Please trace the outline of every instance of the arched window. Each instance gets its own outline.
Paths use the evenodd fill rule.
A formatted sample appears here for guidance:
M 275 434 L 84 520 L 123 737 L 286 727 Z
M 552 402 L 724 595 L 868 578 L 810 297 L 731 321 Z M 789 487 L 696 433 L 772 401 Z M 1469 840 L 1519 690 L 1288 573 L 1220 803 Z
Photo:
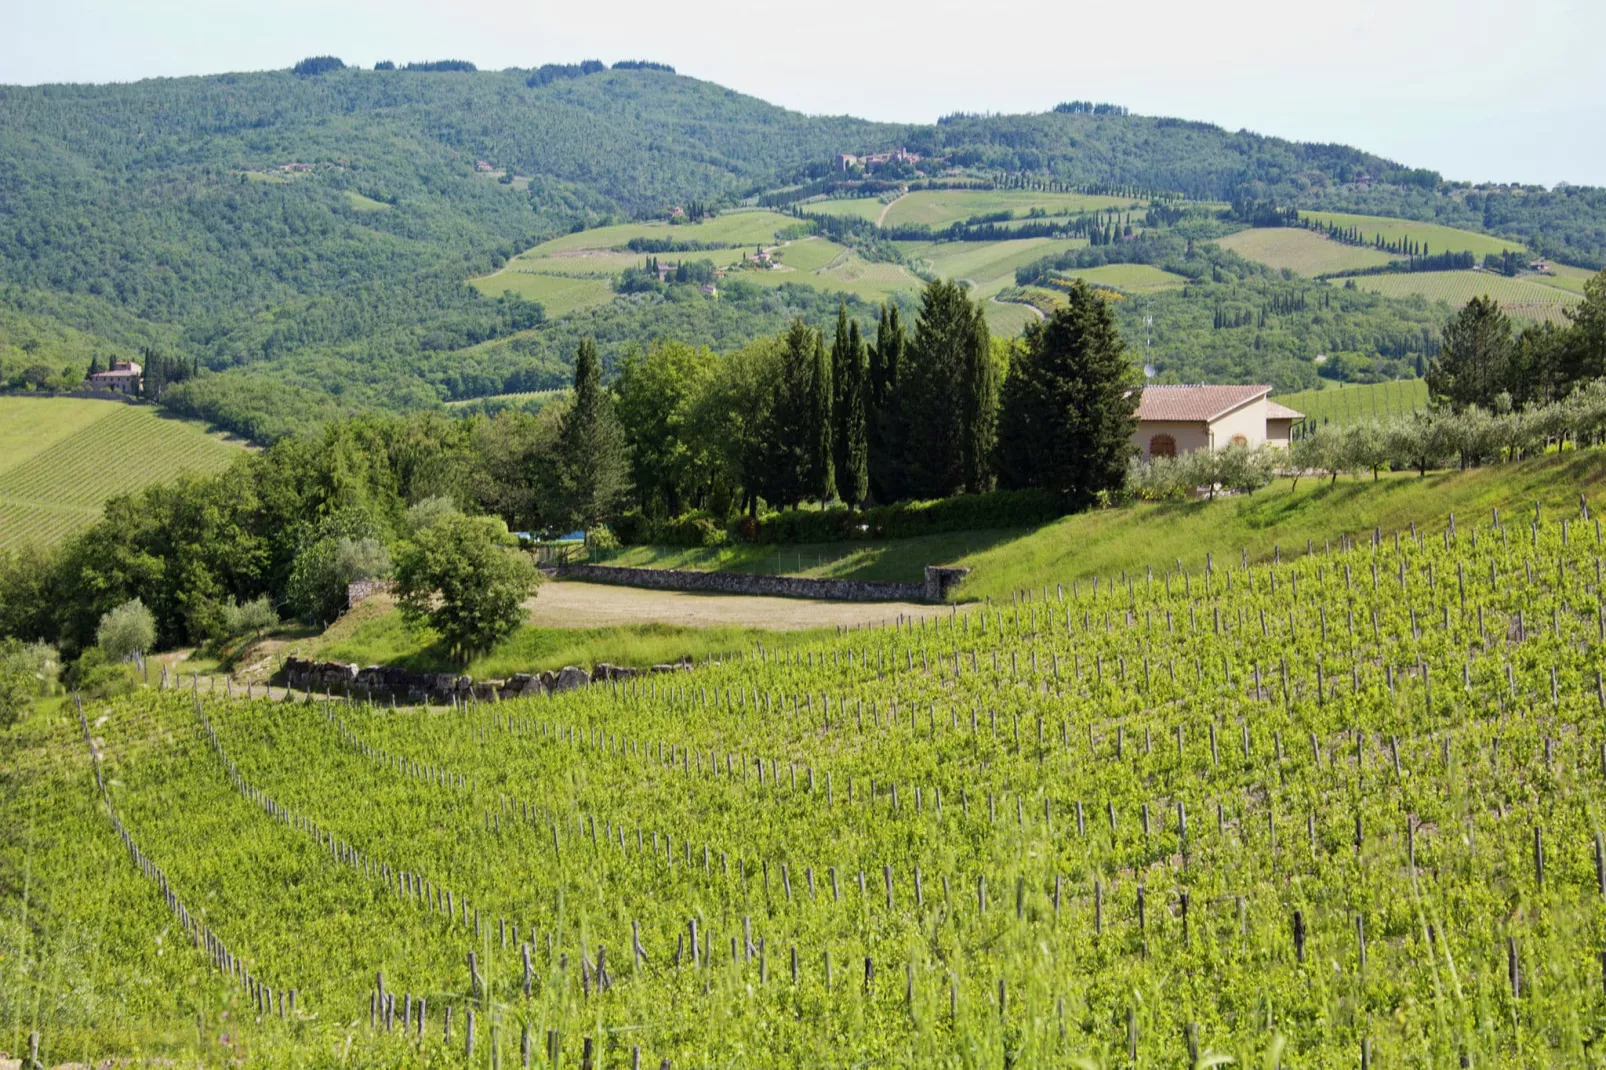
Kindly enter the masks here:
M 1231 444 L 1235 446 L 1248 446 L 1248 439 L 1242 434 L 1232 436 Z
M 1174 438 L 1168 434 L 1161 433 L 1151 437 L 1149 445 L 1149 456 L 1154 457 L 1176 457 L 1176 443 Z

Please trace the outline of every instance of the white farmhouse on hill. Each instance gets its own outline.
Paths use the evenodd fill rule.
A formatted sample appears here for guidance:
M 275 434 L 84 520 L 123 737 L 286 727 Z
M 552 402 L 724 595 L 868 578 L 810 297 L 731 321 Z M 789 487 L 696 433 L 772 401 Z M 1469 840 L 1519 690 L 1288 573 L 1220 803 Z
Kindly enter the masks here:
M 1221 449 L 1233 444 L 1255 447 L 1264 444 L 1286 447 L 1290 444 L 1292 423 L 1304 415 L 1268 399 L 1271 387 L 1264 385 L 1150 385 L 1142 388 L 1136 416 L 1138 424 L 1132 440 L 1143 457 L 1170 456 L 1197 449 Z

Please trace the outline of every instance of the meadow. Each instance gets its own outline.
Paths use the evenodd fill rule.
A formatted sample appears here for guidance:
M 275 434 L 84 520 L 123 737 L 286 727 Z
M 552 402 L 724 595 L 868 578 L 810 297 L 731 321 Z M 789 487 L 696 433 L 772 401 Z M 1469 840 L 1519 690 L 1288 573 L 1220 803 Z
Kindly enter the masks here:
M 1357 288 L 1391 297 L 1419 296 L 1429 301 L 1442 302 L 1458 310 L 1474 297 L 1485 296 L 1493 297 L 1507 314 L 1516 319 L 1535 322 L 1564 322 L 1563 310 L 1579 301 L 1579 296 L 1566 290 L 1529 281 L 1528 277 L 1510 277 L 1483 271 L 1448 271 L 1444 272 L 1419 272 L 1357 277 L 1352 280 Z
M 1357 228 L 1364 241 L 1370 242 L 1380 235 L 1386 243 L 1409 240 L 1423 244 L 1427 253 L 1433 255 L 1452 252 L 1471 252 L 1478 256 L 1498 255 L 1507 250 L 1523 251 L 1526 246 L 1522 242 L 1430 223 L 1373 216 L 1319 211 L 1299 213 L 1301 218 L 1325 225 L 1331 223 L 1341 228 Z
M 1312 509 L 1313 536 L 1254 560 L 1234 542 L 1193 542 L 1184 562 L 1149 544 L 1145 565 L 1067 580 L 1043 567 L 966 612 L 773 644 L 765 637 L 687 671 L 598 685 L 554 697 L 401 709 L 336 696 L 285 700 L 153 687 L 14 729 L 0 802 L 1 858 L 35 912 L 7 930 L 10 993 L 0 1044 L 17 1051 L 37 1029 L 45 1064 L 115 1055 L 213 1062 L 504 1065 L 529 1057 L 561 1065 L 1351 1066 L 1444 1065 L 1535 1067 L 1592 1063 L 1602 998 L 1603 834 L 1600 529 L 1577 495 L 1559 508 L 1412 512 L 1360 523 L 1342 510 Z
M 1275 396 L 1272 400 L 1306 414 L 1306 426 L 1330 424 L 1342 426 L 1364 420 L 1381 419 L 1426 410 L 1428 403 L 1427 383 L 1419 378 L 1367 384 L 1328 382 L 1319 390 L 1310 390 Z
M 219 471 L 239 456 L 240 444 L 208 432 L 202 425 L 161 416 L 155 408 L 107 400 L 0 396 L 0 551 L 32 543 L 48 546 L 97 521 L 105 499 L 173 479 L 181 473 L 204 475 Z
M 1348 245 L 1298 227 L 1267 227 L 1241 231 L 1217 241 L 1222 248 L 1277 270 L 1287 269 L 1307 276 L 1358 270 L 1384 265 L 1396 258 L 1379 250 Z

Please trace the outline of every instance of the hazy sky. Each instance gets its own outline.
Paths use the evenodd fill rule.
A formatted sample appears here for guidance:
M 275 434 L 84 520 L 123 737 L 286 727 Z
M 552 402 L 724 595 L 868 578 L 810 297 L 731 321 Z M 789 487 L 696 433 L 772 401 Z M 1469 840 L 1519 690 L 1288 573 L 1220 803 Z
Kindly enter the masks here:
M 1156 0 L 1140 5 L 1097 3 L 881 2 L 787 4 L 780 13 L 764 2 L 651 3 L 640 0 L 476 0 L 448 5 L 402 0 L 203 2 L 199 0 L 0 0 L 0 82 L 121 81 L 148 77 L 287 67 L 303 55 L 331 53 L 365 67 L 381 59 L 464 58 L 484 68 L 643 57 L 801 111 L 924 123 L 950 111 L 1040 111 L 1064 99 L 1108 100 L 1146 114 L 1176 115 L 1298 140 L 1344 142 L 1459 179 L 1606 185 L 1606 91 L 1601 87 L 1606 0 L 1344 0 L 1322 3 L 1281 0 Z

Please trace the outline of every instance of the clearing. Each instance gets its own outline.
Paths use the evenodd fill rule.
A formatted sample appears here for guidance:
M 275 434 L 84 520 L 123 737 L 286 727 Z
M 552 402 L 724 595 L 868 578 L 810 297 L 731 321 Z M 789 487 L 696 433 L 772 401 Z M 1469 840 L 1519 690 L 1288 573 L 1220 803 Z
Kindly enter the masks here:
M 1397 257 L 1376 249 L 1349 245 L 1299 227 L 1271 227 L 1245 230 L 1219 240 L 1217 244 L 1224 249 L 1277 270 L 1286 269 L 1308 276 L 1365 269 L 1388 264 Z
M 0 550 L 30 543 L 50 545 L 99 520 L 104 500 L 176 478 L 180 473 L 211 474 L 229 466 L 245 444 L 208 431 L 202 424 L 166 417 L 154 407 L 100 399 L 0 397 Z
M 1055 273 L 1063 279 L 1084 279 L 1089 285 L 1112 288 L 1127 293 L 1140 294 L 1181 288 L 1187 284 L 1188 278 L 1149 265 L 1139 264 L 1114 264 L 1101 267 L 1088 269 L 1071 269 Z
M 682 628 L 733 627 L 788 631 L 879 624 L 897 619 L 949 614 L 947 606 L 888 602 L 844 602 L 776 597 L 664 591 L 570 581 L 545 583 L 530 604 L 530 623 L 537 628 L 589 628 L 639 624 L 645 620 Z

